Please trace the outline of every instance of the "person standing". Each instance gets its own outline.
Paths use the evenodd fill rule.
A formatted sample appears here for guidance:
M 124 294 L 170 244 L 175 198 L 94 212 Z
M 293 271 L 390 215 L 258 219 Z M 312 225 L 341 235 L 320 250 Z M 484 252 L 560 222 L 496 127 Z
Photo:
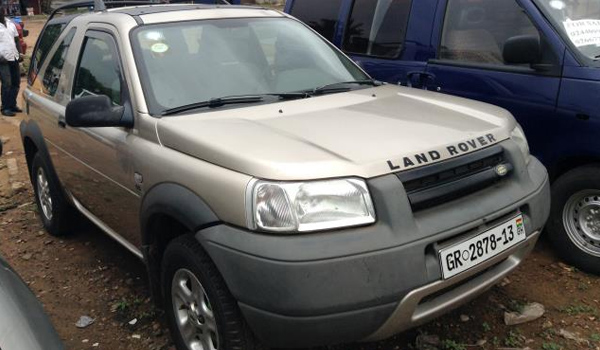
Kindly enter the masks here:
M 0 64 L 1 100 L 2 104 L 1 109 L 1 114 L 5 116 L 15 116 L 16 100 L 18 93 L 18 84 L 14 84 L 13 83 L 13 78 L 11 74 L 11 65 L 17 64 L 18 67 L 19 53 L 15 40 L 14 32 L 9 27 L 11 23 L 6 20 L 4 9 L 0 9 Z M 18 82 L 20 79 L 20 74 Z
M 8 108 L 15 113 L 21 113 L 22 111 L 17 105 L 17 100 L 20 88 L 21 73 L 20 66 L 20 62 L 25 53 L 22 51 L 22 47 L 19 40 L 19 33 L 16 25 L 14 21 L 6 17 L 6 26 L 14 37 L 15 45 L 19 54 L 19 56 L 16 60 L 9 62 L 9 65 L 11 77 L 11 90 L 12 88 L 10 104 Z

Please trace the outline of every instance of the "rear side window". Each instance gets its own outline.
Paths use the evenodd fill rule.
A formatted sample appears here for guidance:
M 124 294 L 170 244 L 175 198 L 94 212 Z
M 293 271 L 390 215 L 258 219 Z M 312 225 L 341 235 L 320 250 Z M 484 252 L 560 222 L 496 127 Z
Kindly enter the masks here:
M 512 37 L 527 35 L 542 39 L 541 35 L 529 18 L 515 0 L 483 0 L 475 2 L 468 0 L 449 0 L 447 8 L 439 53 L 439 58 L 449 60 L 471 63 L 478 63 L 498 65 L 506 65 L 502 54 L 505 42 Z
M 392 58 L 398 57 L 401 51 L 407 28 L 411 4 L 411 0 L 355 0 L 353 6 L 351 14 L 345 32 L 343 46 L 344 51 L 350 53 L 377 57 Z
M 31 59 L 31 65 L 28 80 L 29 84 L 33 83 L 50 50 L 60 35 L 65 26 L 64 22 L 59 24 L 53 24 L 47 25 L 43 32 L 41 36 L 36 50 Z
M 105 95 L 109 97 L 113 103 L 117 105 L 121 104 L 121 72 L 116 49 L 116 45 L 111 37 L 107 35 L 98 35 L 98 37 L 87 37 L 84 46 L 76 76 L 76 80 L 73 92 L 73 98 L 92 95 Z
M 321 0 L 295 0 L 291 10 L 292 15 L 301 20 L 319 33 L 329 41 L 333 41 L 336 26 L 342 0 L 329 0 L 325 1 Z
M 76 28 L 72 28 L 57 48 L 48 65 L 43 75 L 43 85 L 44 93 L 50 96 L 54 96 L 58 87 L 65 60 L 67 56 L 68 50 L 76 31 Z

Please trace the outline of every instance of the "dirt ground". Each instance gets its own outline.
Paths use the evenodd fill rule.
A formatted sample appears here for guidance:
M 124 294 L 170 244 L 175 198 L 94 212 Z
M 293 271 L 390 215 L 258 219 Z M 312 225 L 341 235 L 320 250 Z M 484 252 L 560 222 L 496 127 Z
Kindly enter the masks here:
M 13 118 L 0 117 L 0 135 L 4 143 L 4 153 L 0 159 L 0 252 L 24 279 L 42 302 L 53 323 L 68 349 L 129 349 L 133 350 L 170 349 L 172 345 L 160 310 L 155 309 L 150 299 L 143 263 L 90 224 L 83 224 L 68 237 L 58 239 L 47 235 L 41 225 L 34 201 L 18 131 L 18 124 L 23 115 Z M 600 278 L 583 273 L 560 262 L 543 239 L 533 253 L 520 268 L 501 284 L 471 303 L 425 326 L 376 344 L 354 344 L 330 347 L 329 350 L 372 350 L 433 349 L 459 350 L 474 349 L 521 349 L 558 350 L 585 349 L 600 350 Z M 517 326 L 504 326 L 503 317 L 505 310 L 521 311 L 528 302 L 537 302 L 545 305 L 546 313 L 540 319 Z M 31 49 L 43 22 L 28 22 L 26 26 L 32 34 L 27 39 Z M 76 328 L 75 323 L 83 314 L 94 318 L 96 322 L 84 329 Z

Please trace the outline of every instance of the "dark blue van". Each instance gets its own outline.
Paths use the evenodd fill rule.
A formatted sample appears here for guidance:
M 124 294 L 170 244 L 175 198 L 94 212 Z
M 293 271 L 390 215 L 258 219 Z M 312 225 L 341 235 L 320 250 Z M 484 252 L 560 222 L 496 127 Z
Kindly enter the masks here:
M 547 227 L 547 233 L 561 256 L 581 269 L 600 274 L 600 0 L 287 0 L 286 11 L 302 20 L 353 58 L 374 78 L 385 82 L 461 96 L 498 105 L 511 111 L 525 130 L 532 151 L 548 168 L 553 184 L 551 217 Z

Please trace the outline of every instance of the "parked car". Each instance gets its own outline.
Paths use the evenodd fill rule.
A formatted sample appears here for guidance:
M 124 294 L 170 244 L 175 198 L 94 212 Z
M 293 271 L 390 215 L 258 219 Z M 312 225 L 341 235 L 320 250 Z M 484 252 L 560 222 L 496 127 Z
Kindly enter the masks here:
M 548 168 L 552 183 L 552 209 L 547 232 L 557 251 L 565 260 L 586 271 L 600 274 L 600 137 L 600 111 L 596 103 L 600 90 L 600 2 L 596 0 L 377 0 L 333 0 L 326 3 L 316 0 L 287 0 L 286 11 L 304 21 L 353 58 L 374 78 L 392 83 L 480 100 L 509 109 L 523 127 L 533 152 Z
M 0 349 L 5 350 L 63 350 L 64 346 L 43 309 L 41 304 L 23 281 L 0 255 Z
M 506 110 L 487 104 L 374 81 L 342 53 L 302 23 L 278 11 L 246 7 L 199 5 L 140 6 L 106 9 L 100 2 L 93 13 L 49 19 L 38 41 L 24 97 L 27 115 L 20 128 L 35 197 L 45 229 L 54 236 L 69 234 L 74 215 L 84 215 L 147 264 L 153 295 L 163 303 L 177 349 L 253 349 L 257 341 L 271 347 L 297 347 L 365 340 L 380 340 L 436 317 L 484 292 L 517 267 L 533 248 L 549 214 L 549 183 L 545 167 L 530 154 L 521 128 Z

